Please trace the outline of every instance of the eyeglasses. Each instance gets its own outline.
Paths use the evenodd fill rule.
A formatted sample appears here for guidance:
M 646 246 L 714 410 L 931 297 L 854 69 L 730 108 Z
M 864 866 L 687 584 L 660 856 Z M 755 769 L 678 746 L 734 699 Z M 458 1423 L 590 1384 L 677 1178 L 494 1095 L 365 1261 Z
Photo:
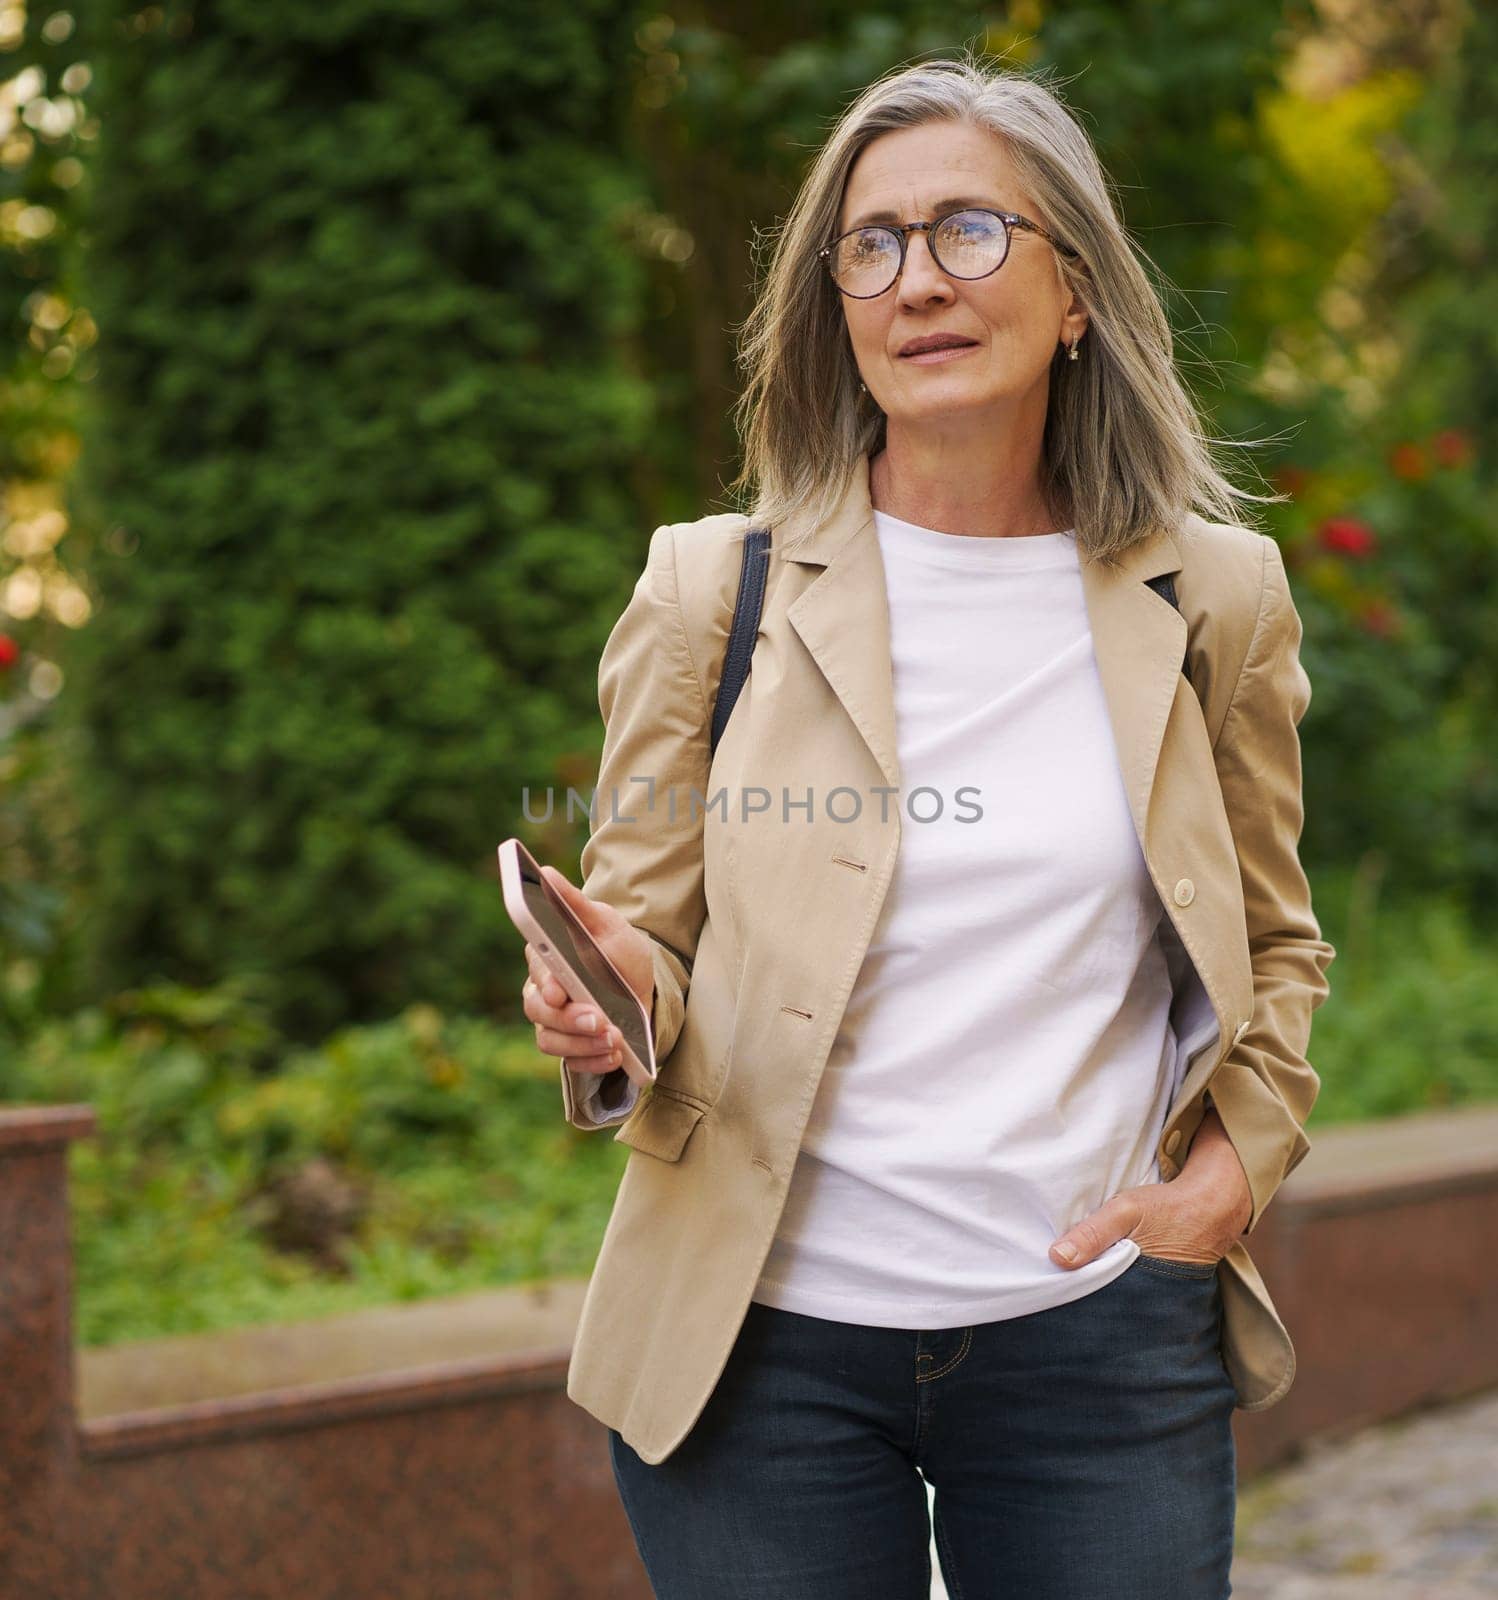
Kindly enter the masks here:
M 1037 224 L 1017 214 L 967 208 L 930 222 L 863 226 L 837 237 L 818 252 L 840 292 L 854 298 L 873 298 L 887 291 L 897 280 L 904 268 L 909 233 L 925 231 L 929 250 L 943 273 L 962 280 L 977 280 L 997 272 L 1007 258 L 1012 230 L 1019 227 L 1044 237 L 1070 258 L 1080 254 Z

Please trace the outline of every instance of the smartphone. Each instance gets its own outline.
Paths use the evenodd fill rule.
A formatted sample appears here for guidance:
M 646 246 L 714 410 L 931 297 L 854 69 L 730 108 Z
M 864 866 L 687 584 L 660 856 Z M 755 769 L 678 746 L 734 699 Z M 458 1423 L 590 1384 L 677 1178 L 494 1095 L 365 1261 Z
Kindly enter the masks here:
M 642 1086 L 652 1083 L 656 1075 L 655 1054 L 648 1011 L 607 956 L 560 897 L 549 887 L 532 855 L 517 838 L 508 839 L 498 847 L 499 874 L 506 908 L 514 923 L 564 989 L 569 1000 L 592 1002 L 622 1036 L 622 1066 L 630 1080 Z

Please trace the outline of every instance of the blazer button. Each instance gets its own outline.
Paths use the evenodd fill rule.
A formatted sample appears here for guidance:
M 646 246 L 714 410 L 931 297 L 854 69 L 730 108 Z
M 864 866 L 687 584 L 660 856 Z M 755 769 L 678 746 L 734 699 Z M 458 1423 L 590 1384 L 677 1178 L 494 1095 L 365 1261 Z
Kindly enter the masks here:
M 1171 1132 L 1165 1142 L 1164 1148 L 1167 1155 L 1173 1156 L 1182 1141 L 1182 1132 L 1177 1128 Z
M 1177 905 L 1184 907 L 1189 905 L 1194 897 L 1194 884 L 1190 878 L 1182 878 L 1175 886 L 1173 897 Z

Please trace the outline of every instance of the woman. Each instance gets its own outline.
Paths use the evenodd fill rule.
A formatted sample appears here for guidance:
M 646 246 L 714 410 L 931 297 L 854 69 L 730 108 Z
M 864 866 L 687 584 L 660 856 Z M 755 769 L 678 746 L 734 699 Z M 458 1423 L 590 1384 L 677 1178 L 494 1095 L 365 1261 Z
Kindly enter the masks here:
M 1236 1490 L 1231 1411 L 1275 1404 L 1294 1378 L 1293 1348 L 1242 1242 L 1309 1145 L 1303 1129 L 1319 1083 L 1304 1054 L 1329 961 L 1296 852 L 1302 817 L 1297 725 L 1309 700 L 1297 618 L 1275 542 L 1240 523 L 1236 490 L 1211 462 L 1172 362 L 1169 331 L 1083 130 L 1039 82 L 965 60 L 902 69 L 862 93 L 823 147 L 787 220 L 745 340 L 745 475 L 754 510 L 656 529 L 646 570 L 604 650 L 599 681 L 606 736 L 583 892 L 547 871 L 652 1010 L 659 1078 L 643 1099 L 618 1069 L 617 1038 L 564 998 L 529 949 L 524 1011 L 562 1067 L 570 1121 L 617 1128 L 631 1154 L 579 1324 L 567 1392 L 608 1427 L 616 1482 L 657 1595 L 913 1599 L 929 1592 L 927 1479 L 941 1564 L 952 1596 L 1074 1600 L 1227 1595 Z M 770 525 L 774 546 L 753 670 L 714 755 L 709 729 L 748 525 Z

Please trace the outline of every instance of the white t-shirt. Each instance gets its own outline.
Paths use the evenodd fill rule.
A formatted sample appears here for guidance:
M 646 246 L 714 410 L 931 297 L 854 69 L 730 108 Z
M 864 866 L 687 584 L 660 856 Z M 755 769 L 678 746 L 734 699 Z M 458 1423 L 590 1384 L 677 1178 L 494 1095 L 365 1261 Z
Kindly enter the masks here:
M 1178 1082 L 1170 973 L 1159 933 L 1163 913 L 1130 814 L 1093 647 L 1073 532 L 1002 538 L 950 535 L 874 513 L 887 581 L 901 789 L 901 849 L 884 905 L 818 1088 L 780 1224 L 752 1299 L 795 1312 L 876 1326 L 927 1329 L 998 1320 L 1069 1302 L 1101 1288 L 1132 1264 L 1140 1249 L 1125 1238 L 1077 1270 L 1052 1263 L 1049 1244 L 1120 1189 L 1160 1180 L 1155 1148 Z

